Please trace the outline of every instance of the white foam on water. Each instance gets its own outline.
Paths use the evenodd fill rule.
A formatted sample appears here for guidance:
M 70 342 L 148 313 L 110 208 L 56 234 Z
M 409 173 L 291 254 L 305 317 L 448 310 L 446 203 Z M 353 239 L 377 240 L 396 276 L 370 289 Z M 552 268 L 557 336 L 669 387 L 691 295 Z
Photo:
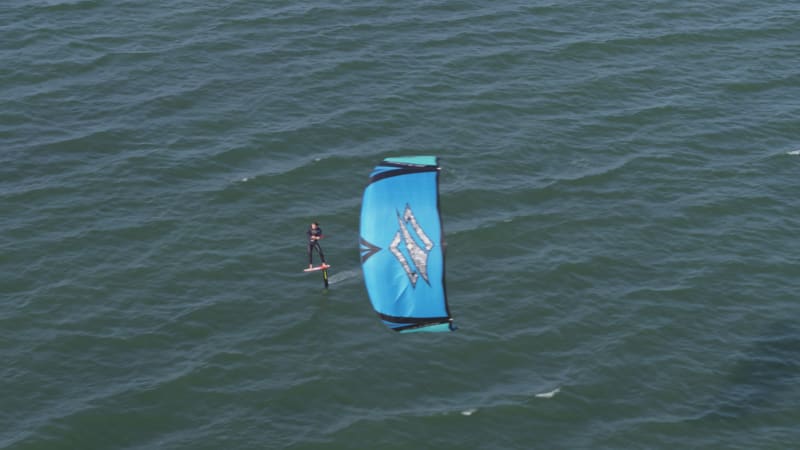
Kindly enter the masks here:
M 800 155 L 800 150 L 795 150 L 787 152 L 787 155 L 794 155 L 792 156 Z
M 548 399 L 553 397 L 558 393 L 560 392 L 560 387 L 558 387 L 553 390 L 548 392 L 547 392 L 536 394 L 535 393 L 535 397 L 540 398 L 548 398 Z
M 478 410 L 476 409 L 473 408 L 462 411 L 461 410 L 461 414 L 465 416 L 469 416 L 473 414 Z

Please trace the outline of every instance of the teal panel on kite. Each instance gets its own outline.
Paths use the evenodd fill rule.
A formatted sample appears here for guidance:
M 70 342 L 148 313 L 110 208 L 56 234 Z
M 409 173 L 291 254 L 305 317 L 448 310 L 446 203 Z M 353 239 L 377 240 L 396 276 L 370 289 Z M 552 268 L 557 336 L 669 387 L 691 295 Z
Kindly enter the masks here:
M 446 300 L 444 261 L 443 233 L 439 207 L 438 187 L 440 168 L 436 156 L 413 156 L 411 157 L 387 158 L 373 170 L 363 196 L 360 224 L 360 239 L 361 261 L 366 288 L 374 310 L 388 327 L 398 332 L 427 331 L 451 331 L 455 329 Z

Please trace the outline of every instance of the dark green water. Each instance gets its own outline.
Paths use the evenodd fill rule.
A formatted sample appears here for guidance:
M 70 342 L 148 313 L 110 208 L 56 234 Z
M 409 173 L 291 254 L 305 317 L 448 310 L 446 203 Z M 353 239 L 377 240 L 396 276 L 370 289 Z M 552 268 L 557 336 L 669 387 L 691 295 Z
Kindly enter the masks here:
M 800 153 L 800 6 L 790 1 L 701 3 L 685 1 L 609 2 L 297 2 L 9 1 L 0 10 L 0 449 L 360 449 L 795 448 L 800 440 L 800 259 L 798 180 Z M 361 194 L 371 168 L 384 157 L 429 153 L 442 157 L 441 200 L 447 244 L 447 288 L 457 333 L 401 336 L 384 329 L 370 308 L 360 273 L 357 240 Z M 312 219 L 322 223 L 332 283 L 326 292 L 318 275 L 305 274 L 305 228 Z

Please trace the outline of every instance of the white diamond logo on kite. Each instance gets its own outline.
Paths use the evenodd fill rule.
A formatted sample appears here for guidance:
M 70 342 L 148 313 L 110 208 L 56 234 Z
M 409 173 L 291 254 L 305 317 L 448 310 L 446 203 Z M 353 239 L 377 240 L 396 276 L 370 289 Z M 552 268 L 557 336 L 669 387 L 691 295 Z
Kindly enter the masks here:
M 399 228 L 390 246 L 390 250 L 400 263 L 407 275 L 414 288 L 420 276 L 430 285 L 428 277 L 428 256 L 434 245 L 430 239 L 418 223 L 410 206 L 407 204 L 402 217 L 398 212 L 397 216 Z M 402 250 L 401 244 L 405 244 L 402 247 L 406 250 L 405 254 Z

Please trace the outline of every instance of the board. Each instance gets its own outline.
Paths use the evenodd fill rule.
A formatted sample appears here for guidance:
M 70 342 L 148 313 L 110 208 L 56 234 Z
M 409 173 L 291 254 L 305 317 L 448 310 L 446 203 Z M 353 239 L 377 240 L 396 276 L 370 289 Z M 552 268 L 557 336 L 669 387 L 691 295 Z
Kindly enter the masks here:
M 309 268 L 304 269 L 304 272 L 308 272 L 317 271 L 330 268 L 332 266 L 325 264 L 320 266 Z

